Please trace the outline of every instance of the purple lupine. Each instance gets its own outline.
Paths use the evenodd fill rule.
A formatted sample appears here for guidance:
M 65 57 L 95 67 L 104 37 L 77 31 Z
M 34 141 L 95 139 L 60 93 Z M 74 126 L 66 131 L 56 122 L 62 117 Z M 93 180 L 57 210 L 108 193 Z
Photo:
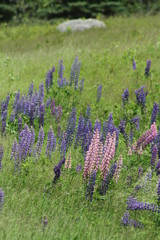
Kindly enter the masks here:
M 41 152 L 44 139 L 44 131 L 42 125 L 39 132 L 38 140 L 34 151 L 34 154 L 36 157 L 37 160 L 40 156 Z
M 55 113 L 55 102 L 54 98 L 53 98 L 50 105 L 51 113 L 53 116 Z
M 133 129 L 132 126 L 129 134 L 129 140 L 131 146 L 133 143 Z
M 84 119 L 82 113 L 79 118 L 79 120 L 75 136 L 75 140 L 74 145 L 75 148 L 81 145 L 82 143 L 84 131 Z
M 15 113 L 13 111 L 10 116 L 10 120 L 8 121 L 13 122 L 15 121 Z
M 160 160 L 160 126 L 159 129 L 157 136 L 157 145 L 158 157 Z
M 18 144 L 16 138 L 12 146 L 11 158 L 10 159 L 14 158 L 15 169 L 16 170 L 14 171 L 19 170 L 19 152 L 18 154 L 19 150 Z
M 56 144 L 56 139 L 54 135 L 52 127 L 50 127 L 48 134 L 47 145 L 46 150 L 46 154 L 45 155 L 49 157 L 50 159 L 51 157 L 51 155 L 54 150 L 55 152 Z
M 96 178 L 96 171 L 93 171 L 92 175 L 91 173 L 90 175 L 88 185 L 87 184 L 86 198 L 87 199 L 91 201 L 92 201 L 95 184 Z
M 12 109 L 15 109 L 16 106 L 18 101 L 19 101 L 20 97 L 20 91 L 18 91 L 15 96 L 15 99 L 13 103 Z
M 155 143 L 151 149 L 151 153 L 152 155 L 150 165 L 151 163 L 151 168 L 153 169 L 154 168 L 157 156 L 157 146 Z
M 31 132 L 30 140 L 30 144 L 29 153 L 31 156 L 31 154 L 33 150 L 33 146 L 35 139 L 35 132 L 33 126 L 31 126 L 30 134 Z
M 21 161 L 26 159 L 27 156 L 30 152 L 31 140 L 31 133 L 29 129 L 27 124 L 25 124 L 24 128 L 19 135 L 19 141 L 18 145 L 19 151 L 19 162 L 21 162 Z
M 118 141 L 119 133 L 119 127 L 116 131 L 116 128 L 113 122 L 113 115 L 111 112 L 108 117 L 107 123 L 106 120 L 103 124 L 102 135 L 101 140 L 102 138 L 104 143 L 106 139 L 106 137 L 108 134 L 109 133 L 112 135 L 115 130 L 116 132 L 116 141 Z
M 150 76 L 150 73 L 149 73 L 151 65 L 151 60 L 147 60 L 145 71 L 145 75 L 146 77 Z
M 82 169 L 82 168 L 81 164 L 78 164 L 76 168 L 76 172 L 80 172 Z
M 137 115 L 136 117 L 132 118 L 130 122 L 132 123 L 130 124 L 133 124 L 135 126 L 136 130 L 139 130 L 139 125 L 140 119 Z
M 66 128 L 66 148 L 67 150 L 70 145 L 71 145 L 74 138 L 74 136 L 76 125 L 76 107 L 75 109 L 73 106 L 72 111 L 69 117 Z
M 156 172 L 159 177 L 160 175 L 160 158 L 157 162 L 156 168 Z
M 46 100 L 46 107 L 48 108 L 51 102 L 51 98 L 50 98 Z
M 56 109 L 56 122 L 60 122 L 62 115 L 62 106 L 60 104 Z
M 53 170 L 55 175 L 53 179 L 53 183 L 56 183 L 59 178 L 60 178 L 62 165 L 65 163 L 65 158 L 62 158 L 62 160 L 60 160 L 58 164 L 55 166 Z
M 0 171 L 2 168 L 2 161 L 4 150 L 4 148 L 1 144 L 0 147 Z
M 22 130 L 22 117 L 20 115 L 18 118 L 18 130 L 17 128 L 18 132 L 19 134 Z
M 125 227 L 126 226 L 132 226 L 136 228 L 142 228 L 143 227 L 142 223 L 139 222 L 135 220 L 129 219 L 129 213 L 126 211 L 124 214 L 123 219 L 122 217 L 122 221 Z
M 34 126 L 35 110 L 34 112 L 34 103 L 31 103 L 29 115 L 30 121 L 30 126 Z
M 97 102 L 99 102 L 101 98 L 102 90 L 102 84 L 100 84 L 97 89 Z
M 66 134 L 64 133 L 62 137 L 61 145 L 60 154 L 62 158 L 65 158 L 66 150 Z
M 91 120 L 88 120 L 88 121 L 85 126 L 83 135 L 82 148 L 85 154 L 86 151 L 88 151 L 90 143 L 91 143 L 93 133 L 92 135 L 92 125 Z
M 1 212 L 4 202 L 4 193 L 2 189 L 0 187 L 0 210 Z
M 138 69 L 136 67 L 136 63 L 134 59 L 132 65 L 133 70 L 134 70 Z
M 129 213 L 127 212 L 125 212 L 123 217 L 122 220 L 123 224 L 126 226 L 130 225 L 129 224 Z
M 151 118 L 151 126 L 155 121 L 156 123 L 156 119 L 158 111 L 158 105 L 155 101 L 153 108 Z
M 141 88 L 137 90 L 134 91 L 136 95 L 136 100 L 138 105 L 142 106 L 142 108 L 145 108 L 146 102 L 146 97 L 148 93 L 149 92 L 144 92 L 144 90 L 142 90 L 146 87 L 145 86 L 141 86 Z
M 64 83 L 64 76 L 63 76 L 65 68 L 63 64 L 63 60 L 60 60 L 59 62 L 59 66 L 58 79 L 58 83 L 59 87 L 63 87 Z
M 117 164 L 112 164 L 109 170 L 105 176 L 104 177 L 103 182 L 102 180 L 102 185 L 100 189 L 100 193 L 101 195 L 105 195 L 107 190 L 109 186 L 109 184 L 114 175 L 115 172 L 117 167 Z
M 84 85 L 84 78 L 80 81 L 79 85 L 80 93 L 82 93 Z
M 44 85 L 42 82 L 39 86 L 38 100 L 39 104 L 41 104 L 43 102 L 44 98 Z
M 3 113 L 2 111 L 1 122 L 2 122 L 1 125 L 1 135 L 3 136 L 4 133 L 5 135 L 6 123 L 7 115 L 7 111 L 6 109 Z
M 74 84 L 75 91 L 77 88 L 78 90 L 78 83 L 80 72 L 81 63 L 79 61 L 78 57 L 76 56 L 73 63 L 71 68 L 70 79 L 70 84 L 71 86 L 73 82 Z
M 151 204 L 143 202 L 138 202 L 136 198 L 133 198 L 133 196 L 130 196 L 127 200 L 127 210 L 133 210 L 131 211 L 138 210 L 146 210 L 154 212 L 160 213 L 160 211 L 159 207 L 154 205 L 155 204 Z
M 40 106 L 39 111 L 40 109 L 39 123 L 39 127 L 41 127 L 42 126 L 43 128 L 44 124 L 44 120 L 45 108 L 44 104 L 42 103 Z
M 123 93 L 122 96 L 123 107 L 124 105 L 125 107 L 125 105 L 128 101 L 129 97 L 129 93 L 128 88 L 126 88 Z
M 93 130 L 93 133 L 95 133 L 98 128 L 99 134 L 101 131 L 101 124 L 99 120 L 96 120 Z
M 33 82 L 32 82 L 29 87 L 28 93 L 27 96 L 28 98 L 29 96 L 30 100 L 33 94 L 34 85 Z
M 160 178 L 159 178 L 157 190 L 157 202 L 159 206 L 160 204 Z
M 47 72 L 45 82 L 46 90 L 48 93 L 50 86 L 51 88 L 51 84 L 53 83 L 53 78 L 52 71 L 50 70 L 48 71 Z
M 128 148 L 129 145 L 129 138 L 125 130 L 126 125 L 125 127 L 125 121 L 123 120 L 122 119 L 119 125 L 119 129 L 121 134 L 123 135 L 125 143 Z

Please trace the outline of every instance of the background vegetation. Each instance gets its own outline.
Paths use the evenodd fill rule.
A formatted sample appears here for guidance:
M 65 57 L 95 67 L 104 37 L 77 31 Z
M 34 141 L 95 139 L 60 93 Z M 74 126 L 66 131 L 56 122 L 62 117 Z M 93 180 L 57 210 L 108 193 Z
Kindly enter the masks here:
M 154 14 L 160 10 L 160 0 L 120 0 L 122 1 L 114 0 L 101 0 L 103 1 L 97 0 L 74 0 L 76 1 L 70 0 L 66 1 L 60 0 L 35 0 L 37 1 L 29 0 L 1 0 L 0 7 L 0 21 L 8 21 L 13 20 L 18 23 L 18 22 L 22 22 L 28 19 L 45 19 L 49 20 L 57 18 L 76 18 L 83 17 L 87 18 L 90 17 L 97 17 L 97 15 L 103 15 L 108 16 L 118 14 L 123 14 L 127 15 L 133 13 L 141 13 Z

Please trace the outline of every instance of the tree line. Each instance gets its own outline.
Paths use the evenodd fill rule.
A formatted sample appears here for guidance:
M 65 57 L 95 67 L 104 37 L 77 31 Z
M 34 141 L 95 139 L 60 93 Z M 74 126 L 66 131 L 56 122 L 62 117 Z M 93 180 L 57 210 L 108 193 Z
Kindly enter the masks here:
M 58 18 L 78 18 L 83 17 L 87 18 L 92 17 L 92 18 L 97 17 L 98 13 L 107 16 L 118 14 L 127 14 L 138 13 L 136 12 L 142 13 L 149 12 L 154 14 L 160 10 L 160 0 L 100 0 L 66 0 L 68 1 L 62 0 L 0 0 L 0 22 L 7 22 L 16 19 L 20 22 L 24 19 L 27 18 L 43 19 L 48 20 Z

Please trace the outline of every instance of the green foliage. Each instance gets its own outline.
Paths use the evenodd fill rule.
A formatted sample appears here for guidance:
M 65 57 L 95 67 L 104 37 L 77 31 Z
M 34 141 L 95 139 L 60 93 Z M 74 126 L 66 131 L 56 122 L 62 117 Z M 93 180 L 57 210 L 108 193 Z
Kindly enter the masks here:
M 31 0 L 8 0 L 7 2 L 3 0 L 0 6 L 0 21 L 9 21 L 13 19 L 19 22 L 23 21 L 30 18 L 44 19 L 65 18 L 96 17 L 101 14 L 107 16 L 118 14 L 126 14 L 147 12 L 150 14 L 160 11 L 160 1 L 158 0 L 153 1 L 151 0 L 144 1 L 134 0 L 136 1 L 124 0 L 120 1 L 114 0 L 105 0 L 101 1 L 97 0 L 89 0 L 91 1 L 83 0 L 74 0 L 76 1 L 71 0 L 67 1 L 59 0 L 39 0 L 35 1 Z

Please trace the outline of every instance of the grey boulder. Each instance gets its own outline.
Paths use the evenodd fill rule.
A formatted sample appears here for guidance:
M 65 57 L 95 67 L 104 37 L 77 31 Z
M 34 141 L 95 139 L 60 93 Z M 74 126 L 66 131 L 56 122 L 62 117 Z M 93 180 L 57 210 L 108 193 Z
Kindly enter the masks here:
M 101 21 L 94 19 L 84 19 L 86 20 L 80 19 L 76 19 L 78 20 L 70 20 L 65 22 L 58 25 L 57 29 L 61 32 L 65 32 L 69 30 L 74 31 L 81 31 L 86 30 L 92 28 L 103 28 L 105 27 L 105 23 Z

